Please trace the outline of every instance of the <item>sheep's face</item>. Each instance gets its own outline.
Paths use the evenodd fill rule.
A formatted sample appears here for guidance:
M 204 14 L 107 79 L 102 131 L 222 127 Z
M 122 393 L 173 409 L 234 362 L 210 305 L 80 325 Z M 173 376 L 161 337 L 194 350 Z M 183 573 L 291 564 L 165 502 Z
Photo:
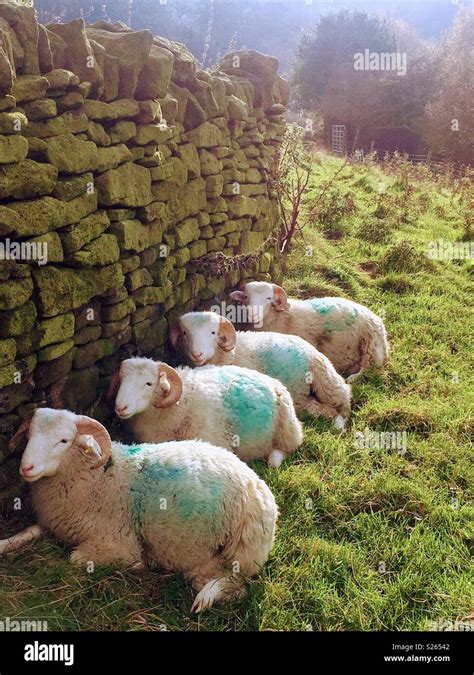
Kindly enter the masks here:
M 158 383 L 158 364 L 151 360 L 135 358 L 123 361 L 120 368 L 120 385 L 115 402 L 115 412 L 122 419 L 126 420 L 144 411 L 148 408 L 152 401 L 154 390 Z
M 248 322 L 260 327 L 263 322 L 269 315 L 272 311 L 282 311 L 288 307 L 288 305 L 285 291 L 277 285 L 265 282 L 248 282 L 242 291 L 235 291 L 230 294 L 231 298 L 245 305 Z
M 59 411 L 47 409 L 40 409 L 35 412 L 30 426 L 29 439 L 21 461 L 20 473 L 27 482 L 33 482 L 45 476 L 51 476 L 57 472 L 64 454 L 72 445 L 77 435 L 77 429 L 74 420 L 67 415 L 61 415 Z
M 185 357 L 192 365 L 200 366 L 211 360 L 219 349 L 226 351 L 231 351 L 235 344 L 236 335 L 234 328 L 229 320 L 213 312 L 191 312 L 182 316 L 178 325 L 170 335 L 174 346 L 179 345 Z
M 182 392 L 182 383 L 179 374 L 172 368 L 166 364 L 143 358 L 132 358 L 122 362 L 119 375 L 120 384 L 115 403 L 115 412 L 121 419 L 126 420 L 145 411 L 152 405 L 157 408 L 168 407 L 178 401 Z
M 29 440 L 22 457 L 20 468 L 20 473 L 27 482 L 34 482 L 44 477 L 56 474 L 71 451 L 81 453 L 95 463 L 89 468 L 96 468 L 104 464 L 110 454 L 111 442 L 107 432 L 101 424 L 87 417 L 64 410 L 58 410 L 43 408 L 35 411 L 29 429 Z

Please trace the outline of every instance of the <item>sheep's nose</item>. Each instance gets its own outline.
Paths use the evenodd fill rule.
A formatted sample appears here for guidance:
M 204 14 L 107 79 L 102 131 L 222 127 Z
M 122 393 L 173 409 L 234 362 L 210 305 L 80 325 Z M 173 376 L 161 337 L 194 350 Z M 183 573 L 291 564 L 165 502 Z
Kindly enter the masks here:
M 202 352 L 192 352 L 192 357 L 197 360 L 201 358 L 202 356 Z
M 34 466 L 32 463 L 31 465 L 25 466 L 21 466 L 20 471 L 20 472 L 23 476 L 27 476 L 34 468 Z
M 118 416 L 121 416 L 127 412 L 128 406 L 116 406 L 115 411 Z

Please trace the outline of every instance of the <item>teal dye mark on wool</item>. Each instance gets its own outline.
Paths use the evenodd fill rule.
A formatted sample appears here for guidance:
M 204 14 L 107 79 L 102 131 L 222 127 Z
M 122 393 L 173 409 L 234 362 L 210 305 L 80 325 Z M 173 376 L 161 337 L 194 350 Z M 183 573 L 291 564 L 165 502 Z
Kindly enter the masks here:
M 356 308 L 352 306 L 349 302 L 342 298 L 334 299 L 329 300 L 325 298 L 316 298 L 304 301 L 311 305 L 322 317 L 326 317 L 323 325 L 323 329 L 328 332 L 341 332 L 352 326 L 357 320 L 359 312 Z M 328 316 L 332 310 L 337 310 L 337 318 L 332 319 Z
M 335 307 L 333 302 L 328 300 L 324 298 L 314 298 L 303 301 L 310 305 L 316 311 L 323 316 L 329 314 Z
M 218 475 L 205 474 L 197 470 L 191 458 L 188 465 L 176 465 L 171 458 L 160 458 L 158 449 L 156 454 L 146 454 L 140 461 L 130 488 L 132 500 L 132 510 L 134 521 L 138 527 L 150 518 L 156 522 L 167 522 L 170 518 L 190 522 L 194 520 L 201 525 L 205 522 L 210 531 L 218 528 L 223 488 L 223 484 Z
M 270 443 L 273 437 L 273 431 L 277 413 L 277 403 L 272 389 L 259 378 L 257 374 L 243 373 L 235 366 L 229 366 L 219 369 L 219 381 L 221 385 L 222 397 L 228 421 L 234 428 L 236 433 L 239 437 L 241 444 L 246 445 L 257 441 Z
M 304 390 L 309 386 L 306 380 L 309 369 L 309 362 L 307 354 L 301 349 L 299 344 L 292 343 L 291 336 L 285 336 L 282 341 L 260 347 L 257 353 L 260 367 L 264 373 L 279 380 L 292 392 Z
M 129 455 L 134 455 L 141 451 L 142 449 L 143 448 L 139 445 L 135 446 L 125 446 L 124 449 L 126 454 Z

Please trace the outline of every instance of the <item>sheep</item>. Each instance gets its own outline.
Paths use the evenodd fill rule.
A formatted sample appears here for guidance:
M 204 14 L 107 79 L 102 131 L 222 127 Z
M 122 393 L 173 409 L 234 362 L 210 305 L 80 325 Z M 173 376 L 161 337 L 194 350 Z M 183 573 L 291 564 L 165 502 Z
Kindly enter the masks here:
M 28 527 L 21 532 L 6 539 L 0 540 L 0 554 L 16 550 L 21 548 L 26 544 L 40 538 L 43 534 L 44 530 L 38 525 L 34 525 Z
M 220 368 L 209 366 L 196 370 L 185 367 L 177 370 L 164 363 L 145 358 L 131 358 L 122 362 L 109 388 L 109 398 L 118 390 L 114 408 L 119 418 L 130 421 L 134 436 L 139 442 L 157 442 L 198 438 L 233 451 L 243 460 L 266 459 L 270 467 L 278 467 L 288 454 L 293 453 L 303 442 L 302 426 L 296 415 L 292 399 L 286 387 L 279 381 L 252 370 L 230 366 Z
M 120 562 L 132 565 L 158 565 L 164 568 L 183 572 L 197 592 L 191 611 L 199 612 L 215 603 L 244 593 L 244 575 L 254 575 L 267 560 L 273 543 L 278 510 L 270 489 L 246 464 L 228 450 L 197 440 L 127 446 L 112 441 L 104 426 L 91 418 L 65 410 L 42 408 L 35 411 L 29 429 L 29 439 L 21 460 L 20 475 L 31 485 L 32 499 L 40 527 L 75 547 L 70 556 L 72 563 L 81 564 L 91 561 L 100 566 Z
M 336 372 L 329 359 L 300 337 L 268 332 L 237 332 L 230 321 L 214 312 L 190 312 L 183 315 L 170 330 L 170 339 L 173 346 L 182 352 L 187 361 L 192 365 L 199 366 L 206 364 L 245 366 L 279 379 L 288 389 L 293 399 L 297 413 L 305 410 L 315 417 L 320 415 L 333 420 L 335 427 L 342 431 L 346 420 L 350 414 L 351 402 L 350 386 Z
M 297 335 L 307 340 L 330 359 L 338 373 L 347 376 L 347 382 L 355 381 L 368 367 L 382 367 L 388 362 L 389 346 L 386 330 L 381 318 L 366 307 L 347 299 L 336 297 L 327 297 L 302 300 L 288 298 L 283 288 L 275 284 L 264 282 L 251 282 L 244 285 L 243 290 L 231 292 L 230 297 L 247 306 L 247 318 L 257 329 Z

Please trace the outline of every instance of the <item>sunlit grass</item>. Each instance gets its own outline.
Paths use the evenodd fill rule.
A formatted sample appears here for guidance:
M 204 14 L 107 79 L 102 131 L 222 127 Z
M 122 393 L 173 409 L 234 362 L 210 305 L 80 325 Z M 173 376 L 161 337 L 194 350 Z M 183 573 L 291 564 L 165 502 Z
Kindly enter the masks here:
M 230 605 L 217 607 L 199 617 L 190 614 L 192 591 L 180 575 L 107 569 L 88 574 L 73 570 L 67 562 L 67 550 L 47 539 L 0 560 L 0 616 L 47 619 L 51 630 L 306 630 L 423 630 L 434 620 L 466 618 L 473 608 L 473 572 L 472 445 L 474 392 L 472 382 L 472 287 L 469 263 L 431 261 L 426 258 L 427 242 L 436 239 L 460 240 L 464 232 L 465 210 L 448 191 L 425 180 L 414 183 L 405 223 L 394 207 L 386 206 L 383 218 L 375 215 L 381 187 L 395 200 L 402 197 L 403 188 L 395 185 L 396 176 L 384 174 L 379 167 L 345 165 L 334 186 L 353 195 L 357 209 L 342 221 L 344 236 L 337 240 L 325 239 L 318 221 L 305 228 L 306 244 L 313 247 L 313 257 L 306 256 L 304 246 L 295 246 L 285 262 L 284 283 L 291 294 L 305 297 L 335 294 L 350 297 L 384 315 L 393 351 L 389 366 L 382 373 L 370 373 L 353 387 L 354 409 L 349 432 L 339 437 L 325 421 L 305 419 L 305 445 L 276 472 L 257 462 L 254 467 L 273 489 L 281 512 L 277 540 L 270 561 L 249 587 L 247 598 Z M 367 429 L 407 433 L 407 451 L 355 447 L 354 432 Z M 322 184 L 340 167 L 341 159 L 325 158 L 316 166 L 306 204 L 318 195 Z M 374 220 L 389 224 L 390 237 L 377 236 Z

